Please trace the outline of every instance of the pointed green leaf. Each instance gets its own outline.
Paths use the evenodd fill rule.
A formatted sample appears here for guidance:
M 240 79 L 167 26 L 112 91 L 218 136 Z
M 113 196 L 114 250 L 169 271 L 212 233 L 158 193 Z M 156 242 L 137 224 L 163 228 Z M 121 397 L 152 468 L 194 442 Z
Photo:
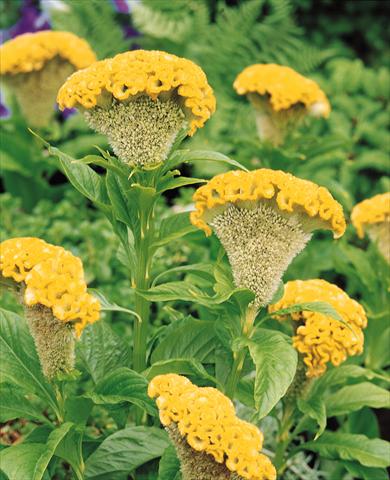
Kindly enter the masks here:
M 196 227 L 191 224 L 189 216 L 189 212 L 183 212 L 174 214 L 162 220 L 159 230 L 159 238 L 154 244 L 155 247 L 159 247 L 179 238 L 180 238 L 189 233 L 196 231 Z
M 207 372 L 203 366 L 200 362 L 194 359 L 187 359 L 180 358 L 176 359 L 163 360 L 155 363 L 143 373 L 145 377 L 149 380 L 153 379 L 155 376 L 164 374 L 173 373 L 184 375 L 194 376 L 201 379 L 210 381 L 215 384 L 215 379 L 210 375 Z
M 95 383 L 102 379 L 103 377 L 117 367 L 130 365 L 130 349 L 126 342 L 121 338 L 102 320 L 89 326 L 84 330 L 80 340 L 77 345 L 77 356 L 85 370 L 90 374 Z
M 181 476 L 180 471 L 180 462 L 177 456 L 176 451 L 173 445 L 170 445 L 164 452 L 161 458 L 159 465 L 158 480 L 180 480 Z
M 95 404 L 116 404 L 124 402 L 128 402 L 136 405 L 144 409 L 151 415 L 156 415 L 156 408 L 154 402 L 148 397 L 147 392 L 148 383 L 145 377 L 127 367 L 121 367 L 109 373 L 98 382 L 93 392 L 88 392 L 85 396 L 92 399 Z
M 316 439 L 322 435 L 326 427 L 327 421 L 327 413 L 325 404 L 323 398 L 314 397 L 314 398 L 308 400 L 301 398 L 298 399 L 297 405 L 301 412 L 307 415 L 318 423 L 319 428 L 316 434 L 315 439 Z
M 169 335 L 162 340 L 153 352 L 151 358 L 152 364 L 160 361 L 178 358 L 183 359 L 195 359 L 201 362 L 208 363 L 214 363 L 214 357 L 213 353 L 217 343 L 217 339 L 214 332 L 213 322 L 203 321 L 192 319 L 187 321 L 176 329 L 172 330 Z
M 50 404 L 54 411 L 57 411 L 57 404 L 54 391 L 42 374 L 39 361 L 36 352 L 33 340 L 29 332 L 25 320 L 17 314 L 1 309 L 0 312 L 0 377 L 2 382 L 18 385 L 21 389 L 35 394 Z
M 257 329 L 255 334 L 248 343 L 249 351 L 256 368 L 256 372 L 254 392 L 255 404 L 260 419 L 268 414 L 276 404 L 285 394 L 288 388 L 293 381 L 297 365 L 297 351 L 292 347 L 290 338 L 280 332 L 264 329 Z
M 358 410 L 366 406 L 373 408 L 390 408 L 390 392 L 372 383 L 366 382 L 346 386 L 337 391 L 326 398 L 326 401 L 328 416 L 332 416 L 341 415 Z
M 0 422 L 5 422 L 17 418 L 30 419 L 37 420 L 41 422 L 48 422 L 48 420 L 33 402 L 25 397 L 22 392 L 8 385 L 2 385 L 0 391 Z
M 113 479 L 120 475 L 124 476 L 129 474 L 139 466 L 149 461 L 162 456 L 165 450 L 170 444 L 168 436 L 164 430 L 153 427 L 146 427 L 139 426 L 123 429 L 107 437 L 101 444 L 88 458 L 86 462 L 85 479 L 102 480 Z
M 20 444 L 10 447 L 0 452 L 0 462 L 2 470 L 7 474 L 10 480 L 19 480 L 23 479 L 38 480 L 42 479 L 50 461 L 59 445 L 64 438 L 73 427 L 73 423 L 65 423 L 51 432 L 45 444 L 32 443 Z
M 319 453 L 320 457 L 331 459 L 355 460 L 367 467 L 372 467 L 385 468 L 390 465 L 390 443 L 380 439 L 370 439 L 364 435 L 342 433 L 326 431 L 318 440 L 306 443 L 299 447 L 300 450 L 304 449 Z

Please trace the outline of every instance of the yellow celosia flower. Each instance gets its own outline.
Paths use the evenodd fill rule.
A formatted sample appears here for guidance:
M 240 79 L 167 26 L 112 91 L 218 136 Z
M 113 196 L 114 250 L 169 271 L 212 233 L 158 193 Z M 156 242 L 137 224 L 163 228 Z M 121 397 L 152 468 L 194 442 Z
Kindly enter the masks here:
M 332 305 L 337 312 L 348 326 L 341 322 L 321 313 L 304 311 L 290 314 L 279 319 L 291 318 L 299 323 L 293 341 L 294 347 L 304 356 L 303 361 L 308 367 L 307 376 L 314 377 L 321 375 L 326 371 L 328 361 L 337 366 L 346 360 L 347 356 L 360 354 L 363 350 L 364 337 L 362 330 L 367 324 L 367 318 L 363 307 L 356 301 L 350 298 L 345 292 L 335 285 L 331 284 L 324 280 L 316 279 L 315 280 L 297 281 L 288 282 L 285 286 L 283 298 L 275 304 L 269 307 L 269 311 L 273 312 L 304 302 L 324 301 Z
M 165 52 L 153 51 L 135 50 L 95 63 L 88 68 L 74 74 L 67 80 L 58 93 L 58 102 L 61 109 L 75 106 L 82 109 L 90 125 L 98 131 L 107 135 L 116 154 L 123 160 L 133 165 L 152 168 L 162 162 L 180 129 L 187 127 L 189 135 L 193 135 L 197 128 L 201 128 L 215 110 L 215 98 L 202 69 L 191 61 Z
M 96 60 L 96 56 L 86 41 L 69 32 L 41 31 L 42 32 L 24 34 L 6 42 L 0 47 L 0 73 L 5 84 L 15 95 L 23 113 L 27 121 L 30 125 L 39 127 L 47 125 L 54 112 L 55 98 L 57 91 L 66 78 L 77 69 L 86 67 Z
M 368 234 L 373 241 L 377 243 L 379 249 L 389 263 L 390 263 L 390 192 L 381 194 L 365 200 L 357 204 L 353 209 L 351 215 L 352 222 L 357 231 L 359 237 L 364 238 L 364 230 L 367 229 Z
M 262 306 L 270 301 L 278 286 L 284 272 L 294 257 L 303 249 L 310 237 L 313 230 L 320 228 L 332 230 L 336 239 L 343 234 L 346 227 L 342 207 L 332 196 L 327 189 L 308 181 L 297 178 L 288 173 L 266 169 L 262 169 L 249 172 L 233 171 L 216 176 L 194 193 L 195 211 L 191 213 L 191 222 L 210 236 L 212 226 L 226 251 L 232 268 L 236 286 L 248 288 L 256 293 L 256 303 Z
M 276 470 L 268 458 L 260 452 L 263 442 L 263 434 L 254 426 L 236 417 L 234 407 L 231 401 L 215 388 L 207 387 L 199 388 L 184 377 L 174 374 L 156 376 L 149 384 L 148 393 L 150 397 L 157 398 L 156 402 L 159 409 L 161 422 L 166 427 L 175 443 L 176 438 L 173 432 L 177 429 L 180 435 L 195 452 L 203 452 L 213 457 L 214 461 L 227 467 L 227 472 L 234 472 L 241 478 L 251 480 L 276 480 Z M 182 463 L 185 459 L 185 454 L 178 447 L 178 453 Z M 224 478 L 230 478 L 227 474 Z
M 288 127 L 297 123 L 306 113 L 316 116 L 328 116 L 330 112 L 330 106 L 326 96 L 315 82 L 299 74 L 289 67 L 272 64 L 255 64 L 244 69 L 237 77 L 233 85 L 238 94 L 247 95 L 255 108 L 257 125 L 260 138 L 264 140 L 269 140 L 276 145 L 282 143 L 283 139 Z
M 303 104 L 307 109 L 313 108 L 320 114 L 324 116 L 328 116 L 330 112 L 330 106 L 326 96 L 316 82 L 301 75 L 289 67 L 273 64 L 255 64 L 244 69 L 237 77 L 234 83 L 234 87 L 238 94 L 242 95 L 250 93 L 255 93 L 262 96 L 269 95 L 272 108 L 276 111 L 284 110 L 298 104 Z
M 23 282 L 25 287 L 23 297 L 25 304 L 29 307 L 36 305 L 41 305 L 49 308 L 57 319 L 66 323 L 71 322 L 74 326 L 76 335 L 80 336 L 85 326 L 98 320 L 100 313 L 100 304 L 98 300 L 87 292 L 81 260 L 60 247 L 49 244 L 39 238 L 10 238 L 0 244 L 0 269 L 2 276 L 12 278 L 18 283 Z
M 27 33 L 19 36 L 4 43 L 0 48 L 1 63 L 0 66 L 0 74 L 3 75 L 7 74 L 12 75 L 41 70 L 47 62 L 58 56 L 73 65 L 75 69 L 78 69 L 86 67 L 96 60 L 96 56 L 86 41 L 69 32 L 49 31 L 41 31 L 36 33 Z

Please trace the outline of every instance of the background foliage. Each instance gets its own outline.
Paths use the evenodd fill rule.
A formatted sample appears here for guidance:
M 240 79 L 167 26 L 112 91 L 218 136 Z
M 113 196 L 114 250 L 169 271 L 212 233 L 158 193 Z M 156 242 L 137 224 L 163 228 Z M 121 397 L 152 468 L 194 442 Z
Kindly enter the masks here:
M 364 198 L 390 190 L 389 173 L 389 46 L 386 19 L 390 13 L 390 3 L 381 1 L 281 0 L 147 0 L 131 3 L 126 14 L 114 8 L 119 2 L 102 0 L 48 2 L 6 0 L 2 2 L 1 27 L 12 33 L 28 13 L 49 23 L 53 29 L 72 31 L 88 40 L 100 59 L 136 47 L 164 50 L 195 60 L 205 71 L 218 101 L 217 113 L 193 139 L 185 141 L 185 148 L 220 151 L 252 169 L 264 166 L 283 169 L 328 187 L 349 214 L 353 205 Z M 325 401 L 320 405 L 303 405 L 308 422 L 323 424 L 322 404 L 329 410 L 328 428 L 319 441 L 306 443 L 305 450 L 293 457 L 283 479 L 385 479 L 379 453 L 381 446 L 367 441 L 386 434 L 384 411 L 372 410 L 384 406 L 381 378 L 389 364 L 390 327 L 385 323 L 388 301 L 384 289 L 388 278 L 375 250 L 349 230 L 344 239 L 334 244 L 320 232 L 289 268 L 284 280 L 321 277 L 336 283 L 364 304 L 369 314 L 365 354 L 340 368 L 334 378 L 317 386 Z M 34 477 L 26 469 L 25 478 L 72 478 L 68 465 L 79 465 L 66 442 L 78 443 L 78 422 L 87 423 L 87 434 L 83 444 L 87 478 L 126 478 L 126 473 L 138 468 L 137 478 L 157 478 L 156 460 L 168 447 L 167 438 L 158 430 L 151 445 L 146 427 L 126 425 L 126 414 L 138 400 L 123 392 L 104 397 L 104 382 L 117 382 L 129 375 L 130 351 L 126 341 L 132 333 L 127 312 L 108 310 L 105 321 L 84 334 L 78 352 L 81 385 L 94 381 L 92 398 L 79 397 L 77 419 L 72 404 L 66 408 L 69 421 L 56 430 L 47 429 L 47 413 L 43 419 L 30 412 L 19 391 L 7 383 L 20 404 L 1 429 L 2 445 L 8 445 L 18 438 L 26 438 L 19 446 L 21 458 L 28 454 L 41 466 L 42 475 Z M 7 103 L 14 115 L 2 121 L 3 137 L 1 144 L 3 185 L 5 192 L 1 194 L 3 238 L 34 235 L 69 249 L 82 258 L 89 283 L 113 303 L 131 308 L 126 267 L 118 240 L 106 218 L 68 184 L 53 156 L 43 156 L 41 144 L 32 139 L 14 105 Z M 286 64 L 318 81 L 330 99 L 333 111 L 329 119 L 306 123 L 278 150 L 259 144 L 250 105 L 232 90 L 233 79 L 247 65 L 262 62 Z M 189 303 L 183 295 L 160 297 L 153 312 L 154 335 L 150 346 L 153 363 L 184 358 L 189 374 L 207 383 L 209 373 L 222 382 L 226 376 L 224 355 L 229 356 L 222 340 L 217 360 L 210 354 L 219 336 L 211 337 L 199 320 L 214 320 L 205 305 Z M 197 231 L 159 249 L 153 267 L 156 275 L 184 265 L 214 264 L 218 259 L 219 245 L 215 238 L 207 239 Z M 59 114 L 57 120 L 43 136 L 73 158 L 97 153 L 93 146 L 107 147 L 105 139 L 92 133 L 77 114 L 66 119 Z M 104 471 L 104 453 L 116 452 L 123 438 L 131 444 L 148 443 L 150 455 L 144 458 L 141 453 Z M 192 187 L 185 187 L 178 193 L 167 192 L 158 214 L 162 217 L 184 210 L 191 201 Z M 222 260 L 212 273 L 194 267 L 190 272 L 178 270 L 180 277 L 210 291 L 224 264 Z M 181 173 L 207 179 L 227 167 L 215 162 L 204 161 L 182 167 Z M 240 385 L 241 414 L 250 420 L 255 405 L 249 381 Z M 53 393 L 38 376 L 37 383 L 23 376 L 17 382 L 27 382 L 43 404 L 52 402 Z M 275 422 L 274 414 L 261 420 L 269 450 L 274 450 Z M 25 362 L 22 351 L 32 351 L 31 342 L 22 331 L 18 356 Z M 18 308 L 11 296 L 3 294 L 2 306 L 17 313 Z M 79 395 L 85 388 L 72 383 L 69 388 Z M 367 399 L 345 408 L 347 399 Z M 45 454 L 40 446 L 46 441 L 52 446 Z M 351 457 L 351 450 L 357 450 L 360 464 Z M 10 313 L 1 321 L 11 326 Z M 252 349 L 254 363 L 261 361 Z M 94 403 L 93 419 L 87 416 Z M 159 480 L 170 479 L 160 472 Z M 160 337 L 162 325 L 169 325 Z M 117 377 L 106 377 L 112 370 Z M 95 358 L 92 347 L 100 354 Z M 351 434 L 366 435 L 360 439 Z

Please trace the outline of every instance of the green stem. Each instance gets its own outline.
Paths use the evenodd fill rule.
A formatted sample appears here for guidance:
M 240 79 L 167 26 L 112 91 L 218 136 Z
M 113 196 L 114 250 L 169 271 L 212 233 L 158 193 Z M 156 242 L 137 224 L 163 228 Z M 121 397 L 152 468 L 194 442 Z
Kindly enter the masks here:
M 246 345 L 238 351 L 234 353 L 234 360 L 231 372 L 226 385 L 225 392 L 231 399 L 233 399 L 239 382 L 247 353 L 247 347 Z M 257 310 L 253 306 L 249 306 L 246 311 L 245 315 L 242 320 L 241 325 L 242 331 L 242 335 L 249 339 L 251 336 L 253 329 L 253 324 L 257 314 Z
M 247 347 L 245 347 L 239 351 L 234 353 L 234 360 L 231 373 L 229 377 L 225 388 L 225 392 L 227 396 L 233 399 L 235 394 L 238 383 L 239 382 L 242 370 L 245 360 L 247 352 Z
M 278 473 L 280 475 L 285 471 L 286 465 L 285 457 L 286 451 L 293 438 L 289 433 L 294 421 L 295 406 L 293 402 L 287 402 L 284 407 L 283 416 L 280 424 L 277 447 L 275 453 L 275 457 L 273 462 Z
M 136 245 L 137 261 L 135 276 L 135 285 L 136 289 L 135 300 L 135 310 L 139 317 L 135 322 L 134 335 L 133 364 L 135 371 L 142 372 L 146 367 L 146 353 L 148 330 L 150 311 L 150 302 L 137 293 L 137 290 L 147 290 L 150 285 L 150 274 L 149 270 L 152 257 L 150 254 L 150 245 L 153 237 L 154 223 L 154 213 L 153 215 L 154 203 L 141 211 L 140 220 L 140 238 Z
M 63 392 L 63 389 L 61 384 L 54 383 L 53 386 L 55 392 L 57 403 L 58 409 L 55 410 L 55 411 L 59 424 L 61 424 L 64 422 L 65 412 L 65 400 Z

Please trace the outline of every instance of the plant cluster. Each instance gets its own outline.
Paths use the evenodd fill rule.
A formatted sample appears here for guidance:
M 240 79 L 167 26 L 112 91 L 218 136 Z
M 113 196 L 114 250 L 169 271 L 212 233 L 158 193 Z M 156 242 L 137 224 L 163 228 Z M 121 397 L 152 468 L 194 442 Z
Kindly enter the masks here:
M 1 480 L 93 479 L 176 480 L 385 480 L 390 462 L 390 444 L 383 437 L 377 411 L 390 407 L 389 374 L 390 205 L 386 138 L 389 71 L 365 66 L 358 60 L 334 58 L 342 50 L 336 42 L 321 50 L 307 45 L 287 0 L 250 0 L 229 6 L 223 2 L 146 0 L 132 6 L 131 22 L 144 34 L 136 39 L 143 48 L 126 52 L 131 43 L 119 32 L 128 17 L 116 13 L 106 2 L 65 0 L 50 14 L 54 27 L 71 32 L 45 31 L 11 39 L 0 48 L 5 60 L 1 70 L 13 116 L 2 122 L 5 194 L 1 195 L 4 228 L 0 246 L 0 279 L 3 289 L 0 316 L 0 419 L 2 423 Z M 61 112 L 53 110 L 54 94 Z M 301 2 L 301 9 L 310 9 L 310 2 Z M 67 119 L 67 109 L 78 110 Z

